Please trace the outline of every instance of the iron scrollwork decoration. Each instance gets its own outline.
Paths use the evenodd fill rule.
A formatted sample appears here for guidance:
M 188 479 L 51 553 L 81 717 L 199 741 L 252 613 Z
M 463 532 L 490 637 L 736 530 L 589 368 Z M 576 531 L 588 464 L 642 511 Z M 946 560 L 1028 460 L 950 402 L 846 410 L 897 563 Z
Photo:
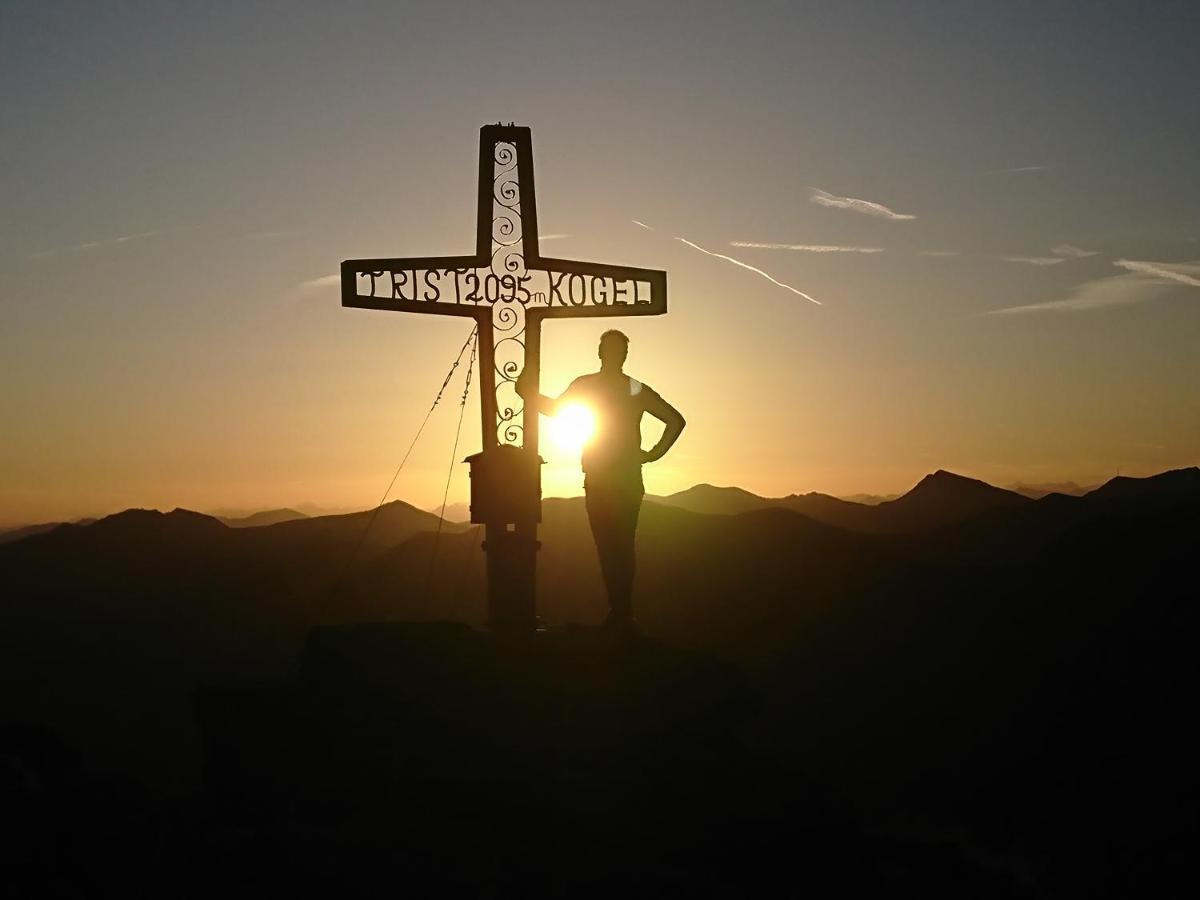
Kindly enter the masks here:
M 522 420 L 523 406 L 516 390 L 516 380 L 524 367 L 526 318 L 525 306 L 515 288 L 526 280 L 517 146 L 509 141 L 495 144 L 493 155 L 493 204 L 491 272 L 502 286 L 513 285 L 513 290 L 506 294 L 502 289 L 492 308 L 495 348 L 497 440 L 500 444 L 521 445 L 523 433 Z

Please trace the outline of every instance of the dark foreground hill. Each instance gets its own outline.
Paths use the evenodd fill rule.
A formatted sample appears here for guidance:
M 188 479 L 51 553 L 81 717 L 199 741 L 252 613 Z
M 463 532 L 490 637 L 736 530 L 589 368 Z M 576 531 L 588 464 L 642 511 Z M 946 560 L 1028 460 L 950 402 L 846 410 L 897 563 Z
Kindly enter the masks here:
M 361 540 L 371 512 L 291 521 L 265 527 L 229 528 L 213 517 L 187 511 L 128 510 L 88 525 L 68 525 L 0 548 L 0 581 L 5 587 L 0 615 L 0 701 L 6 719 L 36 719 L 55 727 L 103 766 L 135 772 L 163 784 L 195 782 L 198 773 L 199 745 L 187 697 L 198 684 L 227 678 L 266 677 L 290 670 L 306 633 L 314 623 L 370 620 L 378 611 L 345 600 L 332 604 L 328 595 L 346 575 L 352 557 L 364 567 L 376 556 L 437 528 L 437 518 L 399 501 L 381 508 L 365 540 Z M 447 523 L 444 528 L 447 537 L 463 527 Z
M 727 752 L 712 769 L 689 757 L 692 780 L 670 787 L 666 828 L 744 818 L 780 835 L 800 820 L 809 834 L 841 834 L 830 847 L 807 839 L 794 853 L 801 870 L 827 872 L 815 859 L 825 850 L 886 881 L 858 886 L 872 896 L 900 890 L 926 896 L 1170 894 L 1196 838 L 1192 803 L 1196 747 L 1188 715 L 1195 689 L 1196 563 L 1200 518 L 1193 469 L 1147 479 L 1121 480 L 1081 498 L 1050 495 L 1034 502 L 932 475 L 919 497 L 946 488 L 957 511 L 977 497 L 975 514 L 927 531 L 871 535 L 834 527 L 778 505 L 726 517 L 647 503 L 639 532 L 638 617 L 664 655 L 696 653 L 739 674 L 751 692 L 739 714 L 723 723 Z M 416 842 L 424 820 L 453 838 L 454 816 L 421 816 L 441 796 L 461 797 L 470 784 L 410 760 L 392 819 L 327 818 L 318 802 L 302 814 L 240 805 L 203 821 L 154 799 L 163 787 L 212 800 L 215 782 L 200 779 L 207 758 L 191 699 L 202 686 L 224 685 L 268 698 L 290 690 L 326 692 L 332 706 L 289 707 L 314 729 L 290 740 L 344 734 L 336 783 L 367 790 L 395 758 L 369 728 L 396 727 L 413 736 L 450 733 L 444 690 L 530 690 L 528 671 L 465 664 L 481 645 L 431 637 L 390 651 L 407 684 L 352 681 L 362 703 L 355 728 L 329 731 L 347 681 L 296 668 L 306 636 L 318 625 L 451 619 L 478 625 L 485 614 L 479 530 L 448 527 L 435 539 L 436 518 L 401 504 L 384 510 L 355 567 L 346 570 L 367 513 L 234 530 L 198 514 L 131 511 L 86 527 L 61 529 L 0 548 L 0 576 L 6 589 L 0 625 L 0 686 L 8 783 L 20 784 L 24 804 L 79 804 L 98 815 L 75 772 L 120 772 L 153 788 L 120 788 L 132 834 L 166 815 L 207 842 L 247 853 L 244 833 L 271 844 L 278 859 L 328 846 L 329 822 L 339 822 L 339 853 L 374 860 L 403 833 Z M 539 574 L 540 610 L 551 625 L 598 622 L 603 601 L 581 500 L 546 501 Z M 570 766 L 576 752 L 541 737 L 526 742 L 564 806 L 540 805 L 535 816 L 576 826 L 608 792 L 653 791 L 658 779 Z M 677 844 L 654 874 L 696 894 L 719 849 L 700 842 L 690 861 Z M 228 721 L 205 733 L 223 739 L 223 768 L 274 739 L 269 715 L 256 733 Z M 566 674 L 561 694 L 532 693 L 547 724 L 583 702 Z M 703 748 L 713 741 L 668 717 L 670 734 L 630 743 Z M 691 806 L 736 788 L 758 798 L 752 811 L 713 800 L 710 820 Z M 532 794 L 527 785 L 497 794 L 492 781 L 485 801 L 505 810 Z M 741 843 L 727 847 L 721 879 L 756 857 Z M 590 656 L 589 679 L 617 672 L 617 662 L 599 651 Z M 484 756 L 503 736 L 483 729 L 471 741 Z M 608 702 L 639 704 L 649 694 L 614 689 Z M 642 807 L 610 807 L 612 828 Z M 588 716 L 570 727 L 600 727 Z M 446 737 L 444 752 L 464 752 Z
M 207 784 L 218 809 L 251 813 L 253 826 L 272 834 L 283 830 L 278 810 L 287 809 L 286 884 L 320 885 L 338 893 L 363 882 L 364 869 L 387 880 L 399 871 L 408 890 L 419 894 L 599 896 L 767 892 L 785 881 L 798 890 L 845 898 L 877 893 L 885 886 L 868 841 L 810 785 L 744 742 L 738 733 L 756 712 L 753 692 L 733 666 L 650 639 L 616 640 L 592 628 L 557 629 L 527 637 L 488 635 L 459 624 L 432 623 L 320 628 L 307 641 L 299 674 L 288 682 L 207 689 L 197 704 L 208 748 Z M 321 838 L 330 830 L 370 840 L 371 853 L 348 858 Z M 234 881 L 242 874 L 238 861 L 221 860 L 219 881 Z M 781 800 L 793 808 L 785 830 L 771 808 Z M 797 840 L 804 842 L 804 871 L 794 870 Z

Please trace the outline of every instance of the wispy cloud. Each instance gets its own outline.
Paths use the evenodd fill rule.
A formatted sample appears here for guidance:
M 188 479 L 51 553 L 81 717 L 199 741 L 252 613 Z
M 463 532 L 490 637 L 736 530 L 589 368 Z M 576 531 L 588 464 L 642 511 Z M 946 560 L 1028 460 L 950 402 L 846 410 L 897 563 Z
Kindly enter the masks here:
M 1153 276 L 1158 278 L 1200 288 L 1200 263 L 1169 263 L 1138 261 L 1119 259 L 1113 264 L 1133 272 Z
M 641 221 L 634 219 L 632 219 L 633 224 L 647 230 L 653 231 L 654 229 L 650 226 Z
M 116 237 L 86 242 L 63 248 L 57 248 L 32 254 L 30 258 L 35 259 L 45 258 L 61 254 L 92 250 L 107 247 L 114 246 L 155 236 L 162 232 L 156 231 L 136 233 Z
M 822 305 L 820 301 L 792 286 L 778 280 L 769 274 L 760 269 L 729 256 L 708 250 L 683 237 L 676 236 L 675 239 L 709 256 L 726 261 L 761 276 L 770 282 L 795 294 L 817 305 Z
M 277 239 L 294 235 L 301 233 L 302 229 L 295 228 L 293 229 L 265 230 L 248 233 L 244 237 L 252 241 Z
M 989 175 L 1012 174 L 1029 174 L 1048 170 L 1055 167 L 1052 165 L 1033 165 L 1029 166 L 1024 166 L 991 170 L 985 173 Z
M 818 253 L 851 253 L 872 254 L 885 252 L 883 248 L 833 245 L 815 245 L 753 242 L 745 241 L 731 241 L 730 246 L 746 248 L 799 251 Z
M 1098 255 L 1098 251 L 1089 251 L 1070 244 L 1060 244 L 1051 248 L 1050 252 L 1055 255 L 1066 258 L 1084 258 Z
M 938 250 L 927 250 L 918 252 L 920 256 L 936 257 L 951 257 L 960 255 L 958 251 Z
M 322 276 L 302 282 L 297 287 L 303 291 L 309 291 L 321 289 L 326 287 L 339 285 L 341 280 L 341 275 L 336 273 Z
M 983 315 L 1020 315 L 1047 312 L 1055 313 L 1082 312 L 1113 306 L 1133 304 L 1153 299 L 1171 287 L 1170 283 L 1158 278 L 1137 273 L 1110 276 L 1089 281 L 1075 287 L 1066 298 L 1048 302 L 1004 308 L 990 311 Z
M 1066 257 L 1059 256 L 1045 257 L 1009 256 L 1001 257 L 1002 261 L 1038 266 L 1049 266 L 1059 264 L 1066 261 Z
M 551 234 L 539 234 L 538 237 L 539 241 L 548 241 L 564 239 L 570 237 L 570 234 L 560 233 L 553 233 Z
M 1065 299 L 993 310 L 984 315 L 1016 315 L 1040 312 L 1078 312 L 1119 305 L 1127 305 L 1152 299 L 1180 284 L 1200 288 L 1200 262 L 1178 263 L 1149 262 L 1120 259 L 1113 264 L 1129 271 L 1125 274 L 1110 276 L 1089 281 L 1075 287 Z
M 880 203 L 854 198 L 837 196 L 817 188 L 812 188 L 813 192 L 810 198 L 811 202 L 827 207 L 845 209 L 877 217 L 893 220 L 909 220 L 916 219 L 915 215 L 898 213 Z
M 1091 251 L 1068 244 L 1058 244 L 1050 249 L 1051 256 L 1006 256 L 1000 258 L 1005 261 L 1037 266 L 1052 266 L 1073 259 L 1079 259 L 1098 255 L 1099 251 Z

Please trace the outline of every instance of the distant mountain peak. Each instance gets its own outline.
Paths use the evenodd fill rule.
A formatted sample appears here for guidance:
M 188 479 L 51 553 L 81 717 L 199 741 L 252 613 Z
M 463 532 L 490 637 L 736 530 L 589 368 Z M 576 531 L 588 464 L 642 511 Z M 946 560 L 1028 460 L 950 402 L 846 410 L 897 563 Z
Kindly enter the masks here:
M 940 481 L 950 483 L 988 484 L 980 480 L 961 475 L 944 469 L 938 469 L 924 478 L 923 481 Z
M 677 496 L 705 492 L 723 492 L 745 494 L 750 494 L 751 492 L 736 486 L 725 486 L 702 482 L 684 490 L 678 492 L 671 496 Z
M 211 516 L 191 510 L 178 507 L 166 513 L 156 509 L 132 508 L 104 517 L 91 526 L 97 533 L 122 530 L 134 531 L 146 529 L 160 529 L 164 527 L 178 529 L 184 528 L 208 531 L 222 531 L 226 528 L 219 520 Z
M 1017 496 L 1014 492 L 999 488 L 981 480 L 963 476 L 943 469 L 939 469 L 926 476 L 910 491 L 905 496 L 911 496 L 920 492 L 938 491 L 942 493 L 947 492 L 963 493 L 967 492 L 986 493 L 995 495 L 1010 494 Z
M 737 514 L 776 505 L 774 501 L 756 495 L 742 488 L 733 486 L 718 486 L 706 483 L 701 483 L 667 496 L 650 499 L 693 512 L 708 514 Z
M 912 490 L 897 499 L 881 503 L 875 508 L 889 525 L 888 530 L 900 532 L 927 531 L 946 526 L 995 509 L 1017 506 L 1032 502 L 1029 498 L 1017 493 L 997 487 L 981 480 L 967 477 L 941 469 L 924 477 Z

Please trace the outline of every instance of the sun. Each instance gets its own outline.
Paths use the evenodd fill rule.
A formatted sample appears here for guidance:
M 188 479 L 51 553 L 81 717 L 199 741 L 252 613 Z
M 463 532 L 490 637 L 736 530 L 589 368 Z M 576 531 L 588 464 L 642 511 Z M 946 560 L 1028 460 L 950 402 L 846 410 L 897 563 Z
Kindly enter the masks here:
M 592 438 L 595 428 L 594 416 L 590 409 L 580 403 L 571 403 L 560 409 L 555 416 L 549 419 L 547 431 L 550 438 L 561 449 L 572 452 L 579 452 Z

